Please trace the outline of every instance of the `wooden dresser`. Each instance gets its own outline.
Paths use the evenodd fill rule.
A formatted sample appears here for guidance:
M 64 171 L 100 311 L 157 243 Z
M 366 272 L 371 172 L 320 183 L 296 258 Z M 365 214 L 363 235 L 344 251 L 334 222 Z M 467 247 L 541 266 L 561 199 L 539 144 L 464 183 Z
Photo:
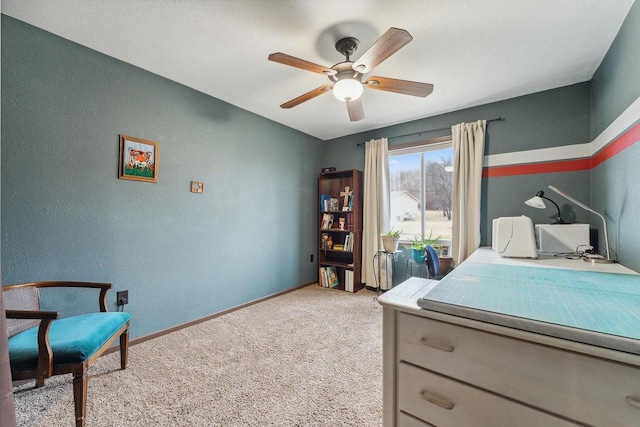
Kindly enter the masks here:
M 542 260 L 518 260 L 502 259 L 489 249 L 481 248 L 458 268 L 440 282 L 413 277 L 378 298 L 383 308 L 383 426 L 506 426 L 640 426 L 640 276 L 620 265 L 595 265 L 579 260 L 552 259 Z M 429 309 L 420 308 L 417 301 L 427 293 L 427 305 Z M 609 296 L 620 302 L 614 307 L 607 306 Z M 623 287 L 619 289 L 604 281 L 613 279 Z M 469 296 L 460 289 L 474 289 Z M 572 280 L 572 270 L 580 276 Z M 508 280 L 509 274 L 518 280 Z

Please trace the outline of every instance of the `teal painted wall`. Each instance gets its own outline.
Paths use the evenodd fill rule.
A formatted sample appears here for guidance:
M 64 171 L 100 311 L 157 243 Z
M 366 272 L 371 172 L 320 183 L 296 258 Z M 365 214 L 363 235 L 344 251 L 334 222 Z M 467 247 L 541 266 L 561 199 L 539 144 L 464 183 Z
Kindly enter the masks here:
M 640 272 L 640 226 L 638 219 L 640 212 L 640 170 L 638 166 L 640 159 L 640 144 L 637 143 L 616 156 L 602 163 L 591 171 L 591 190 L 592 208 L 604 215 L 607 221 L 611 247 L 617 252 L 618 260 L 630 268 Z M 591 103 L 592 107 L 591 136 L 595 138 L 635 101 L 640 97 L 640 2 L 636 1 L 629 12 L 613 43 L 591 82 Z M 640 117 L 635 118 L 640 123 Z
M 624 110 L 640 96 L 640 2 L 635 1 L 608 52 L 591 80 L 591 135 L 592 139 L 596 137 L 620 115 Z
M 315 263 L 309 263 L 309 254 L 315 254 L 316 177 L 320 166 L 335 166 L 339 169 L 364 169 L 364 148 L 355 145 L 373 138 L 388 137 L 504 115 L 506 121 L 489 125 L 485 155 L 589 142 L 640 95 L 640 5 L 636 2 L 592 82 L 587 82 L 331 140 L 326 143 L 3 15 L 2 42 L 1 228 L 2 281 L 6 284 L 32 280 L 65 279 L 112 281 L 116 290 L 129 289 L 131 302 L 126 308 L 134 315 L 132 337 L 142 336 L 316 279 Z M 638 147 L 633 147 L 591 171 L 485 179 L 483 183 L 482 244 L 490 244 L 491 221 L 494 217 L 527 214 L 537 223 L 548 222 L 554 210 L 539 211 L 525 206 L 522 201 L 552 183 L 600 211 L 611 221 L 612 242 L 623 264 L 640 271 L 639 230 L 633 218 L 640 210 L 636 188 Z M 160 142 L 159 184 L 117 180 L 118 138 L 123 133 Z M 64 295 L 55 299 L 52 306 L 64 302 L 63 314 L 72 314 L 94 306 L 93 297 Z M 588 213 L 557 197 L 566 217 L 598 226 Z M 205 181 L 205 194 L 197 195 L 188 192 L 191 179 Z M 115 309 L 115 292 L 110 293 L 110 309 Z M 390 144 L 410 142 L 412 138 L 398 138 Z M 431 132 L 422 137 L 437 137 L 445 132 Z M 399 94 L 389 94 L 391 107 Z
M 319 140 L 3 15 L 2 20 L 2 123 L 1 150 L 2 284 L 44 280 L 83 280 L 112 282 L 115 289 L 109 295 L 110 309 L 115 309 L 115 290 L 129 289 L 130 304 L 125 309 L 132 313 L 132 338 L 143 336 L 317 279 L 316 264 L 309 262 L 309 255 L 316 253 L 316 193 L 323 143 Z M 158 184 L 116 179 L 119 133 L 159 142 Z M 53 306 L 63 303 L 63 316 L 97 307 L 96 297 L 66 295 L 55 297 Z M 189 193 L 191 179 L 205 182 L 204 194 Z
M 364 148 L 355 145 L 373 138 L 391 137 L 432 129 L 438 129 L 462 122 L 470 122 L 482 119 L 491 119 L 502 116 L 506 121 L 488 124 L 484 155 L 505 153 L 585 143 L 589 142 L 590 100 L 590 84 L 586 82 L 573 85 L 414 121 L 335 139 L 328 141 L 328 150 L 324 164 L 328 166 L 335 166 L 339 169 L 364 168 Z M 546 190 L 545 194 L 561 206 L 564 219 L 581 222 L 589 222 L 590 217 L 586 211 L 561 200 L 560 196 L 555 197 L 547 185 L 552 184 L 586 203 L 589 199 L 589 171 L 583 171 L 503 177 L 482 179 L 481 238 L 482 245 L 491 245 L 491 222 L 494 217 L 527 215 L 536 223 L 549 223 L 556 213 L 553 207 L 542 210 L 534 209 L 524 205 L 524 201 L 532 197 L 539 190 Z M 449 131 L 423 133 L 420 138 L 431 138 L 451 133 Z M 390 146 L 411 141 L 411 137 L 389 139 Z M 396 97 L 401 95 L 389 94 L 390 99 Z

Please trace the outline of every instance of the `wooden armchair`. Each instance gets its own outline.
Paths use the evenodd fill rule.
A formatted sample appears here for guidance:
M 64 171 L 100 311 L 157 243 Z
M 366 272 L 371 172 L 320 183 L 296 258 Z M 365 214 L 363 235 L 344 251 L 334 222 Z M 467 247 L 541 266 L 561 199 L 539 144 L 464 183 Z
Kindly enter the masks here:
M 106 293 L 113 285 L 105 283 L 77 282 L 34 282 L 3 286 L 3 297 L 7 320 L 9 353 L 13 380 L 36 379 L 36 387 L 43 387 L 45 379 L 55 375 L 72 373 L 76 426 L 84 426 L 86 413 L 87 389 L 87 370 L 104 351 L 118 338 L 120 339 L 120 353 L 121 369 L 126 369 L 127 362 L 130 314 L 122 312 L 107 312 Z M 39 289 L 61 287 L 100 289 L 99 302 L 100 312 L 74 316 L 57 320 L 60 314 L 53 311 L 41 311 Z

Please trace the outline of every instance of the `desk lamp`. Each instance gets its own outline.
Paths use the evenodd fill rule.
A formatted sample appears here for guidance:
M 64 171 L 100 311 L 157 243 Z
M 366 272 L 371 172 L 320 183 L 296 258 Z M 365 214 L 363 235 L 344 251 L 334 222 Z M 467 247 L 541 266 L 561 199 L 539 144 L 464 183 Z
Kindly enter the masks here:
M 538 191 L 535 196 L 524 202 L 528 206 L 540 209 L 545 209 L 546 207 L 543 199 L 547 200 L 554 204 L 557 209 L 557 216 L 556 221 L 551 224 L 570 224 L 561 218 L 561 214 L 559 206 L 552 200 L 544 196 L 544 191 Z
M 607 230 L 606 221 L 603 216 L 587 206 L 580 202 L 553 186 L 549 185 L 550 189 L 576 204 L 580 207 L 590 212 L 595 214 L 601 218 L 603 222 L 603 227 L 605 242 L 606 254 L 606 258 L 600 255 L 596 254 L 590 254 L 583 258 L 584 261 L 588 261 L 594 263 L 614 263 L 615 261 L 610 258 L 610 254 L 609 247 Z

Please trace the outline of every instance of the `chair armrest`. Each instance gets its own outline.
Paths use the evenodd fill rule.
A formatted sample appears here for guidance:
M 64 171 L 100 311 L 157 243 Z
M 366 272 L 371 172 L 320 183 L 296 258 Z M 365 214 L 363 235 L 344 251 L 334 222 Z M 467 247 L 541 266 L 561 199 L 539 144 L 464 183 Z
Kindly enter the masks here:
M 41 288 L 59 288 L 63 287 L 84 288 L 89 288 L 100 289 L 100 294 L 98 298 L 99 307 L 101 312 L 107 312 L 106 295 L 108 290 L 112 288 L 112 284 L 108 283 L 88 282 L 66 281 L 45 281 L 43 282 L 34 282 L 9 285 L 5 286 L 3 290 L 9 290 L 13 289 L 30 287 Z
M 49 340 L 49 331 L 52 321 L 59 318 L 59 313 L 51 311 L 14 310 L 13 310 L 6 310 L 6 317 L 16 319 L 41 319 L 38 329 L 38 360 L 36 380 L 37 387 L 44 385 L 44 379 L 52 376 L 53 372 L 53 354 Z
M 99 307 L 101 312 L 108 312 L 106 300 L 107 291 L 112 288 L 112 284 L 108 283 L 86 282 L 60 282 L 54 285 L 56 287 L 70 287 L 87 288 L 91 288 L 100 289 L 100 294 L 98 298 Z
M 33 319 L 50 320 L 54 320 L 59 318 L 59 313 L 52 311 L 43 311 L 21 310 L 6 310 L 6 318 L 19 319 Z

